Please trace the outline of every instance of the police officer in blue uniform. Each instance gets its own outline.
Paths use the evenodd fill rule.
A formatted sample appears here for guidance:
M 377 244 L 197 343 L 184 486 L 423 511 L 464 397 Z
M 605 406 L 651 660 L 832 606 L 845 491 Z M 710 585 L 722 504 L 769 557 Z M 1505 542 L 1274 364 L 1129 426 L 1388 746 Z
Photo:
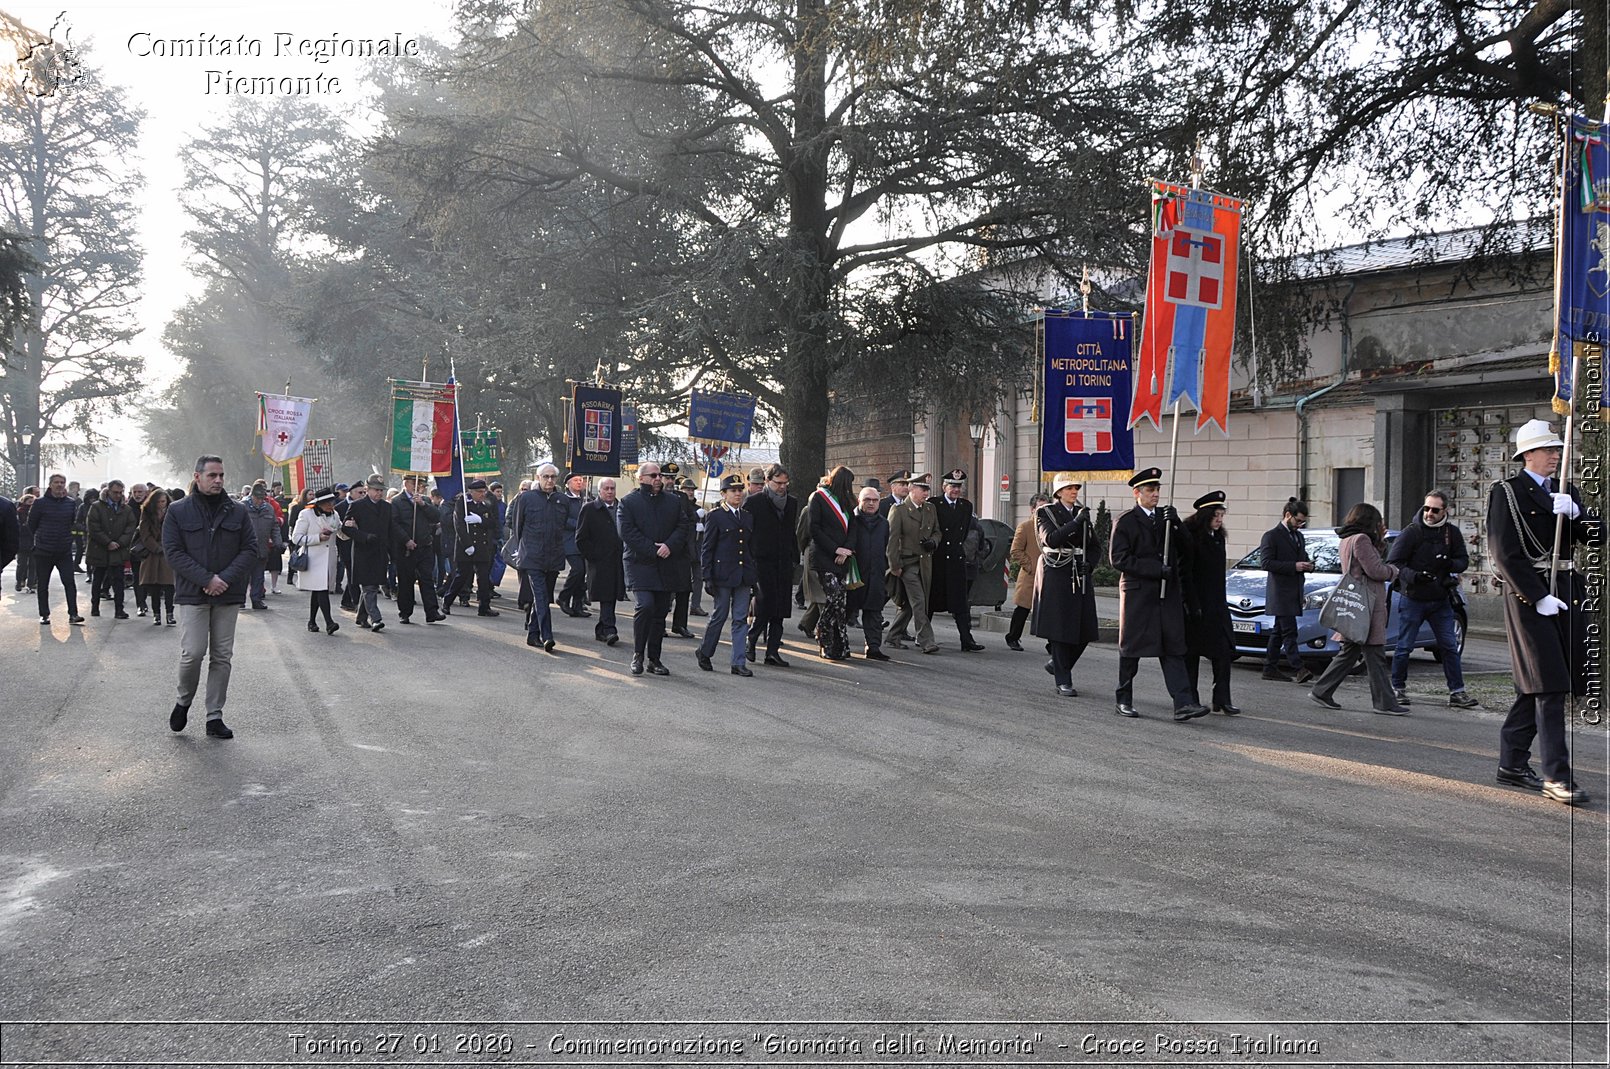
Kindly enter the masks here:
M 753 515 L 742 508 L 746 484 L 742 476 L 731 474 L 721 484 L 721 505 L 706 512 L 700 558 L 705 588 L 713 602 L 702 643 L 695 653 L 699 666 L 703 671 L 713 671 L 712 659 L 720 640 L 722 626 L 731 615 L 731 674 L 744 677 L 754 675 L 746 663 L 749 606 L 752 588 L 758 581 L 758 568 L 752 551 Z

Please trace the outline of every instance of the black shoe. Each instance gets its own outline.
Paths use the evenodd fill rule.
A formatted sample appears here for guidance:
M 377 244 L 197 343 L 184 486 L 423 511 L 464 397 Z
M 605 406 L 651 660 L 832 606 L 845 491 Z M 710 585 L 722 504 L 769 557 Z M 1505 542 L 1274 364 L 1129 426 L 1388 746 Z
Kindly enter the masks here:
M 1465 691 L 1461 690 L 1449 694 L 1448 703 L 1449 707 L 1462 709 L 1479 708 L 1479 702 Z
M 370 630 L 375 633 L 379 633 L 384 629 L 385 625 L 383 621 L 377 621 L 370 626 Z
M 119 620 L 126 620 L 130 619 L 130 615 L 125 611 L 119 610 L 114 613 L 114 619 Z
M 756 652 L 754 648 L 749 648 L 746 653 L 746 660 L 750 663 L 754 663 L 756 660 Z
M 553 652 L 556 646 L 556 641 L 550 638 L 543 643 L 543 647 L 546 652 L 551 653 Z
M 1310 691 L 1308 696 L 1312 702 L 1331 710 L 1340 710 L 1343 708 L 1335 700 L 1329 697 L 1321 696 L 1314 692 Z
M 709 672 L 714 670 L 711 658 L 701 652 L 696 651 L 696 660 L 701 670 Z
M 561 611 L 565 616 L 574 618 L 582 615 L 581 613 L 571 608 L 566 607 L 561 609 Z
M 138 607 L 136 615 L 142 618 L 146 617 L 148 615 L 148 611 L 145 606 Z
M 445 614 L 439 613 L 433 615 L 428 614 L 425 618 L 427 624 L 441 622 L 445 620 L 446 618 Z
M 1408 706 L 1412 704 L 1410 697 L 1404 689 L 1400 688 L 1394 688 L 1394 700 L 1397 705 Z
M 528 634 L 525 641 L 527 646 L 535 648 L 542 646 L 542 642 L 536 635 Z
M 1056 690 L 1060 696 L 1071 698 L 1077 696 L 1077 691 L 1070 685 L 1057 685 Z
M 69 617 L 69 624 L 77 624 L 81 625 L 85 623 L 85 619 L 82 615 L 72 614 Z
M 593 614 L 589 609 L 584 606 L 578 606 L 574 615 L 580 618 L 590 618 Z
M 753 677 L 753 672 L 745 665 L 737 665 L 731 667 L 731 674 L 743 677 Z
M 1017 639 L 1008 637 L 1004 642 L 1008 649 L 1019 652 L 1023 652 L 1024 648 Z
M 166 626 L 176 626 L 176 620 L 175 615 L 169 614 L 166 619 Z
M 339 624 L 333 621 L 328 621 L 325 629 L 327 634 L 332 635 L 339 630 Z
M 1173 714 L 1174 721 L 1181 722 L 1205 716 L 1209 711 L 1207 707 L 1193 704 L 1176 709 Z
M 1215 703 L 1213 706 L 1213 711 L 1220 712 L 1228 716 L 1235 716 L 1240 714 L 1241 710 L 1237 707 L 1231 704 L 1221 704 Z
M 1577 805 L 1585 803 L 1590 799 L 1587 793 L 1576 786 L 1573 782 L 1547 781 L 1542 788 L 1543 797 L 1569 805 Z
M 607 645 L 612 647 L 618 644 L 620 638 L 617 633 L 610 633 L 605 640 Z
M 1052 659 L 1048 659 L 1044 665 L 1045 670 L 1048 674 L 1055 675 L 1054 661 Z
M 101 614 L 97 603 L 92 605 L 89 616 L 99 618 Z
M 1300 685 L 1309 683 L 1315 679 L 1316 675 L 1305 667 L 1298 671 L 1296 675 L 1292 678 L 1292 682 Z
M 984 651 L 986 647 L 983 645 L 971 640 L 964 641 L 961 647 L 964 652 L 979 652 Z
M 1408 707 L 1394 704 L 1390 706 L 1372 708 L 1373 712 L 1381 715 L 1396 716 L 1406 716 L 1410 715 L 1410 711 Z
M 890 657 L 883 653 L 878 649 L 868 649 L 865 654 L 865 659 L 876 661 L 891 661 Z
M 398 622 L 402 625 L 412 625 L 413 623 L 411 617 L 399 617 Z
M 451 601 L 444 601 L 441 605 L 441 617 L 444 619 L 451 615 Z
M 483 617 L 496 617 L 502 615 L 499 611 L 488 608 L 478 610 L 477 615 Z
M 315 622 L 309 622 L 307 626 L 308 631 L 312 633 L 319 633 L 320 629 L 319 625 Z
M 1518 769 L 1509 769 L 1501 766 L 1497 769 L 1496 781 L 1501 784 L 1515 786 L 1534 791 L 1543 791 L 1545 784 L 1541 777 L 1528 765 Z
M 630 668 L 631 674 L 636 675 L 641 675 L 645 672 L 644 660 L 641 655 L 634 655 L 631 661 Z
M 152 621 L 154 626 L 162 626 L 162 621 L 159 613 L 158 615 L 154 616 Z
M 251 606 L 253 610 L 266 610 L 268 607 L 266 602 L 258 601 L 254 601 Z
M 708 617 L 709 613 L 705 610 L 694 608 L 689 608 L 690 615 L 696 617 Z
M 650 661 L 647 665 L 647 673 L 660 676 L 668 676 L 672 673 L 658 661 Z
M 50 626 L 51 621 L 49 617 L 41 617 L 39 623 L 43 626 Z
M 1264 680 L 1283 682 L 1293 682 L 1294 677 L 1277 668 L 1266 667 L 1261 674 Z
M 691 631 L 684 627 L 680 627 L 671 629 L 670 633 L 678 638 L 689 639 L 693 639 L 696 637 Z
M 1132 705 L 1121 703 L 1117 703 L 1114 710 L 1115 714 L 1121 716 L 1129 718 L 1138 718 L 1139 715 Z
M 780 655 L 768 653 L 764 658 L 764 664 L 769 666 L 786 668 L 790 666 Z
M 206 736 L 222 739 L 230 739 L 234 737 L 233 731 L 220 719 L 209 719 L 206 724 Z
M 175 732 L 182 732 L 187 724 L 188 712 L 188 706 L 175 704 L 169 718 L 170 729 Z

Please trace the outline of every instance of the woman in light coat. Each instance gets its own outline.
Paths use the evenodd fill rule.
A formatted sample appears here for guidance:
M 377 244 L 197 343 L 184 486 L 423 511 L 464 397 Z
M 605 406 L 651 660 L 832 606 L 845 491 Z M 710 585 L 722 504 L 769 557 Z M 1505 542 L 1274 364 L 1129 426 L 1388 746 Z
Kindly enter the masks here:
M 1369 678 L 1374 712 L 1386 715 L 1408 715 L 1408 709 L 1397 702 L 1391 685 L 1385 650 L 1389 585 L 1397 576 L 1399 568 L 1383 561 L 1386 526 L 1381 514 L 1373 505 L 1362 503 L 1351 508 L 1337 534 L 1341 537 L 1340 558 L 1342 577 L 1361 578 L 1373 584 L 1369 633 L 1363 643 L 1347 641 L 1338 634 L 1334 636 L 1340 643 L 1340 650 L 1313 686 L 1310 695 L 1313 701 L 1329 709 L 1342 709 L 1332 696 L 1360 659 L 1364 661 Z
M 1008 554 L 1008 561 L 1017 569 L 1013 596 L 1014 608 L 1005 641 L 1007 647 L 1016 651 L 1023 651 L 1020 640 L 1033 608 L 1035 578 L 1041 550 L 1038 539 L 1034 512 L 1051 500 L 1048 494 L 1038 493 L 1031 498 L 1031 515 L 1017 526 Z
M 309 564 L 297 580 L 298 587 L 310 594 L 308 630 L 316 634 L 319 630 L 318 615 L 322 610 L 327 634 L 333 634 L 340 628 L 331 615 L 330 594 L 335 585 L 338 558 L 335 539 L 343 521 L 334 512 L 337 496 L 332 486 L 318 490 L 309 505 L 299 512 L 291 537 L 293 552 L 306 548 Z

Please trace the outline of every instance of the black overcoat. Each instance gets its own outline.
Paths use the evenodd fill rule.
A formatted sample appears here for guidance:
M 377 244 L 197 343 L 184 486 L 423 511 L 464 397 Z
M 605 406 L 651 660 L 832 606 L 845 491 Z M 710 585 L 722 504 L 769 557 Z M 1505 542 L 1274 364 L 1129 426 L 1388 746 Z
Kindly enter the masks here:
M 928 605 L 930 615 L 946 612 L 966 611 L 969 607 L 967 568 L 969 556 L 966 541 L 973 522 L 972 502 L 959 498 L 953 505 L 942 496 L 934 501 L 942 544 L 934 555 L 933 576 Z
M 357 523 L 356 528 L 342 526 L 341 530 L 348 536 L 352 546 L 351 567 L 352 577 L 350 581 L 359 585 L 383 586 L 387 583 L 392 531 L 392 512 L 390 503 L 383 500 L 371 501 L 366 496 L 352 503 L 346 516 Z
M 827 499 L 825 489 L 811 493 L 808 507 L 810 559 L 812 568 L 820 574 L 838 576 L 841 580 L 846 576 L 848 564 L 836 563 L 837 550 L 841 548 L 855 550 L 855 534 L 849 527 L 850 515 L 845 511 L 842 523 L 838 513 Z
M 1223 530 L 1215 532 L 1205 526 L 1198 528 L 1182 524 L 1181 539 L 1184 592 L 1188 610 L 1186 622 L 1186 652 L 1212 660 L 1234 656 L 1233 625 L 1226 598 L 1227 546 Z
M 853 614 L 868 606 L 879 610 L 888 600 L 887 586 L 889 523 L 883 514 L 868 515 L 858 508 L 851 516 L 851 529 L 858 567 L 865 586 L 849 592 L 848 610 Z
M 1119 652 L 1122 657 L 1140 658 L 1183 655 L 1185 651 L 1183 591 L 1178 575 L 1167 583 L 1165 597 L 1161 578 L 1166 525 L 1159 510 L 1150 518 L 1138 506 L 1121 515 L 1114 526 L 1111 548 L 1111 563 L 1120 573 L 1120 617 Z M 1180 532 L 1176 531 L 1170 544 L 1169 563 L 1178 570 Z
M 1494 483 L 1490 493 L 1487 514 L 1488 547 L 1492 569 L 1504 585 L 1503 604 L 1517 694 L 1531 694 L 1570 691 L 1586 694 L 1590 661 L 1586 614 L 1581 610 L 1585 587 L 1579 572 L 1562 570 L 1556 578 L 1555 595 L 1572 607 L 1552 617 L 1539 616 L 1534 607 L 1548 592 L 1547 552 L 1553 548 L 1556 523 L 1549 494 L 1524 471 L 1507 480 Z M 1605 528 L 1602 520 L 1584 509 L 1576 520 L 1564 524 L 1566 546 L 1561 559 L 1569 560 L 1576 544 L 1603 545 Z M 1572 484 L 1567 491 L 1581 509 L 1580 491 Z M 1539 549 L 1544 553 L 1541 570 L 1533 564 Z M 1515 506 L 1512 510 L 1507 485 L 1513 493 Z
M 393 550 L 399 557 L 407 553 L 406 542 L 410 540 L 415 542 L 417 547 L 434 548 L 437 536 L 437 528 L 441 520 L 440 510 L 427 499 L 406 493 L 397 495 L 390 503 L 392 514 L 392 536 Z
M 1302 616 L 1306 573 L 1296 571 L 1296 563 L 1310 561 L 1302 530 L 1293 531 L 1282 523 L 1265 533 L 1260 543 L 1260 555 L 1266 574 L 1265 612 L 1275 616 Z
M 620 502 L 619 531 L 623 544 L 623 560 L 628 588 L 635 591 L 675 591 L 690 589 L 690 565 L 685 553 L 693 532 L 693 518 L 682 506 L 688 500 L 677 491 L 663 490 L 656 494 L 639 487 Z M 670 551 L 669 557 L 659 558 L 656 549 L 657 544 L 664 544 Z
M 622 554 L 623 550 L 615 513 L 620 509 L 617 502 L 614 512 L 601 500 L 596 499 L 586 503 L 580 511 L 575 537 L 578 551 L 587 562 L 587 596 L 594 602 L 612 602 L 625 600 L 627 592 Z
M 792 616 L 793 571 L 800 558 L 795 534 L 798 521 L 798 500 L 789 496 L 781 513 L 772 502 L 769 494 L 763 491 L 746 499 L 742 507 L 754 518 L 753 536 L 758 578 L 757 583 L 760 599 L 756 612 L 756 620 L 777 620 Z
M 1099 540 L 1086 508 L 1070 510 L 1059 502 L 1053 502 L 1035 512 L 1036 537 L 1042 551 L 1036 564 L 1030 633 L 1050 641 L 1074 645 L 1087 644 L 1098 640 L 1099 628 L 1096 601 L 1089 580 L 1100 554 Z

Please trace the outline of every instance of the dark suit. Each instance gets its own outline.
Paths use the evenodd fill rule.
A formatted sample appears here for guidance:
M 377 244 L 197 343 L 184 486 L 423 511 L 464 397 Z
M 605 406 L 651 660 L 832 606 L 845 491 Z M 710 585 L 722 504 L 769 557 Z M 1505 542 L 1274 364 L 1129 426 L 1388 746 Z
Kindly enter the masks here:
M 1306 573 L 1297 571 L 1296 564 L 1310 562 L 1302 529 L 1292 530 L 1283 522 L 1264 534 L 1259 547 L 1260 557 L 1266 573 L 1265 611 L 1276 619 L 1268 640 L 1265 661 L 1265 670 L 1275 669 L 1282 654 L 1291 668 L 1300 671 L 1303 667 L 1297 651 L 1298 634 L 1297 618 L 1302 616 Z
M 1586 694 L 1590 664 L 1587 613 L 1583 612 L 1584 583 L 1579 573 L 1561 567 L 1552 594 L 1570 607 L 1551 617 L 1539 616 L 1535 607 L 1549 591 L 1548 566 L 1555 538 L 1556 521 L 1550 495 L 1525 471 L 1492 486 L 1487 513 L 1488 546 L 1494 574 L 1504 583 L 1504 610 L 1517 697 L 1501 729 L 1500 766 L 1516 770 L 1526 766 L 1534 739 L 1538 740 L 1543 777 L 1549 781 L 1571 782 L 1571 770 L 1565 735 L 1565 710 L 1569 693 Z M 1603 545 L 1604 523 L 1584 508 L 1577 519 L 1565 522 L 1561 561 L 1570 562 L 1575 545 Z M 1566 489 L 1581 510 L 1579 490 L 1573 485 Z
M 881 512 L 870 516 L 858 508 L 851 515 L 850 523 L 854 539 L 853 546 L 859 571 L 864 585 L 849 592 L 847 609 L 850 621 L 860 620 L 867 652 L 879 650 L 882 643 L 883 609 L 888 600 L 887 585 L 888 558 L 887 553 L 890 531 L 888 520 Z
M 724 504 L 707 511 L 700 559 L 705 585 L 713 600 L 711 613 L 699 652 L 705 659 L 713 656 L 719 643 L 722 626 L 731 615 L 731 664 L 736 668 L 744 663 L 747 646 L 748 610 L 751 591 L 759 576 L 752 544 L 753 516 L 742 509 L 730 509 Z
M 967 538 L 973 524 L 973 506 L 969 500 L 959 499 L 953 503 L 941 496 L 930 501 L 935 506 L 942 544 L 934 555 L 934 571 L 928 606 L 931 615 L 949 609 L 955 621 L 964 647 L 973 644 L 969 596 Z
M 634 596 L 634 655 L 659 663 L 667 617 L 675 591 L 689 584 L 690 569 L 687 547 L 692 536 L 693 520 L 683 507 L 687 499 L 673 489 L 656 493 L 640 488 L 627 495 L 620 503 L 619 527 L 628 586 Z M 665 545 L 670 554 L 662 559 L 657 553 L 657 544 Z
M 748 636 L 752 649 L 764 636 L 766 653 L 774 655 L 780 651 L 784 619 L 791 615 L 793 570 L 799 559 L 796 531 L 799 505 L 797 498 L 787 497 L 781 511 L 773 503 L 768 491 L 748 497 L 742 508 L 754 519 L 753 542 L 758 574 L 753 628 Z
M 357 621 L 359 627 L 381 622 L 378 603 L 380 587 L 387 582 L 391 554 L 392 516 L 390 504 L 383 499 L 371 501 L 367 496 L 351 503 L 346 519 L 356 522 L 356 527 L 343 526 L 342 530 L 352 542 L 351 565 L 352 584 L 362 589 Z
M 1132 684 L 1142 658 L 1159 657 L 1166 685 L 1176 710 L 1193 705 L 1185 663 L 1184 597 L 1178 572 L 1181 532 L 1177 530 L 1169 541 L 1168 561 L 1164 557 L 1166 523 L 1159 508 L 1150 518 L 1139 506 L 1122 514 L 1114 525 L 1111 547 L 1111 563 L 1120 573 L 1120 624 L 1119 633 L 1120 675 L 1116 698 L 1120 705 L 1132 705 Z M 1163 586 L 1164 565 L 1174 568 L 1176 575 Z
M 433 582 L 435 555 L 436 528 L 440 520 L 440 511 L 428 501 L 405 492 L 397 495 L 392 501 L 392 549 L 397 571 L 396 601 L 399 617 L 406 621 L 415 609 L 414 587 L 417 583 L 427 619 L 437 618 L 439 608 Z M 406 548 L 409 541 L 416 543 L 413 550 Z
M 617 633 L 616 603 L 625 599 L 627 594 L 622 556 L 622 544 L 618 529 L 619 500 L 612 507 L 598 499 L 586 503 L 580 511 L 575 538 L 578 551 L 586 561 L 587 598 L 598 604 L 599 612 L 594 635 L 602 641 Z

